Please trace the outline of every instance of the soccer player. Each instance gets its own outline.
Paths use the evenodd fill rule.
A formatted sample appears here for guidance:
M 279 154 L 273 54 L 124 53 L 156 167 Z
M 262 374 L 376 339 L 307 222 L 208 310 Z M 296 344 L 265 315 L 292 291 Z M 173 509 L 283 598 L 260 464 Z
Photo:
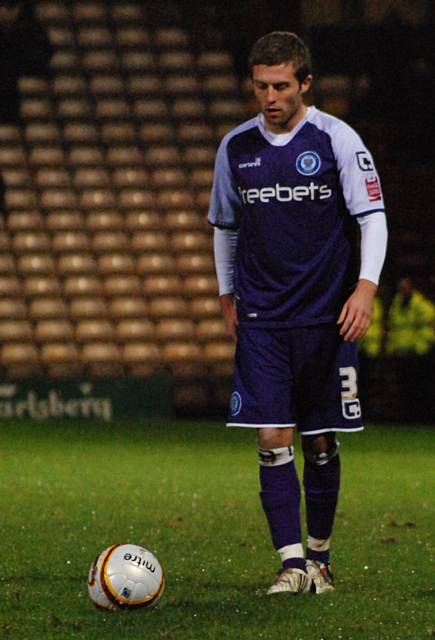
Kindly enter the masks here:
M 330 563 L 330 543 L 340 483 L 340 456 L 336 431 L 356 432 L 363 429 L 357 386 L 357 364 L 356 341 L 364 335 L 372 318 L 373 302 L 386 251 L 387 229 L 380 181 L 371 155 L 355 131 L 342 121 L 303 103 L 312 82 L 310 55 L 303 41 L 293 33 L 273 32 L 256 41 L 249 56 L 249 66 L 260 113 L 224 136 L 217 153 L 214 180 L 208 221 L 214 226 L 214 248 L 220 298 L 228 332 L 236 342 L 235 387 L 231 399 L 228 427 L 256 428 L 258 432 L 261 502 L 269 524 L 273 544 L 281 559 L 282 567 L 268 593 L 319 593 L 334 589 Z M 303 481 L 305 492 L 308 541 L 306 556 L 302 542 L 300 508 L 300 486 L 294 463 L 294 427 L 301 433 L 304 459 Z M 354 261 L 354 236 L 358 221 L 361 234 L 359 260 Z

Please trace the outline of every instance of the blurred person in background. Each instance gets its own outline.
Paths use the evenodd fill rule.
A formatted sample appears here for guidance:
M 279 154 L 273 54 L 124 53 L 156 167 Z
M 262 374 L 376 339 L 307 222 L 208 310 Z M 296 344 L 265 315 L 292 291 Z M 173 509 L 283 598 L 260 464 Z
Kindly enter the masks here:
M 399 393 L 403 417 L 405 421 L 432 422 L 434 418 L 435 377 L 434 373 L 435 355 L 435 305 L 419 291 L 415 288 L 412 280 L 408 275 L 400 279 L 397 286 L 397 291 L 392 301 L 388 315 L 386 349 L 387 354 L 396 358 L 399 381 Z
M 43 27 L 35 17 L 33 3 L 27 1 L 0 0 L 0 123 L 18 123 L 20 119 L 20 108 L 19 81 L 21 77 L 28 76 L 49 77 L 49 64 L 52 53 L 52 45 Z

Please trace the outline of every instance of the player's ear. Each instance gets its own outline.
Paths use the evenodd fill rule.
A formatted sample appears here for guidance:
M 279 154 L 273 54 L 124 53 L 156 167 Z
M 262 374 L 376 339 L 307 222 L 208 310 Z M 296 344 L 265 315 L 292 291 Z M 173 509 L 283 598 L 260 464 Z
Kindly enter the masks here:
M 313 77 L 311 74 L 308 74 L 301 83 L 300 86 L 301 90 L 301 94 L 304 94 L 308 92 L 310 88 L 312 83 Z

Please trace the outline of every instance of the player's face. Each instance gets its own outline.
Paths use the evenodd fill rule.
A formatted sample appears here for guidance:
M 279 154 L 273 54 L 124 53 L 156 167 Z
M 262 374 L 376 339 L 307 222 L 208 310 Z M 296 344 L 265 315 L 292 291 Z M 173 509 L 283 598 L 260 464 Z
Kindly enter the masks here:
M 301 84 L 295 74 L 296 66 L 293 62 L 274 65 L 254 65 L 252 77 L 255 95 L 260 105 L 261 110 L 264 115 L 267 128 L 273 133 L 283 133 L 291 131 L 305 115 L 307 109 L 303 102 L 303 96 L 308 90 L 311 84 L 312 77 L 308 76 Z

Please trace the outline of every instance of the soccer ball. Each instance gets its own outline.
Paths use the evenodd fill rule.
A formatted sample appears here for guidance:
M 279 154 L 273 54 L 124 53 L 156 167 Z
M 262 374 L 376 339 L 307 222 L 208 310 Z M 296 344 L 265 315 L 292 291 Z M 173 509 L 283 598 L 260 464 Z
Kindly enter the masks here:
M 154 606 L 162 596 L 165 586 L 165 581 L 162 568 L 156 557 L 148 550 L 140 546 L 132 544 L 117 544 L 106 549 L 95 559 L 90 568 L 88 582 L 88 590 L 90 598 L 96 606 L 111 610 Z

